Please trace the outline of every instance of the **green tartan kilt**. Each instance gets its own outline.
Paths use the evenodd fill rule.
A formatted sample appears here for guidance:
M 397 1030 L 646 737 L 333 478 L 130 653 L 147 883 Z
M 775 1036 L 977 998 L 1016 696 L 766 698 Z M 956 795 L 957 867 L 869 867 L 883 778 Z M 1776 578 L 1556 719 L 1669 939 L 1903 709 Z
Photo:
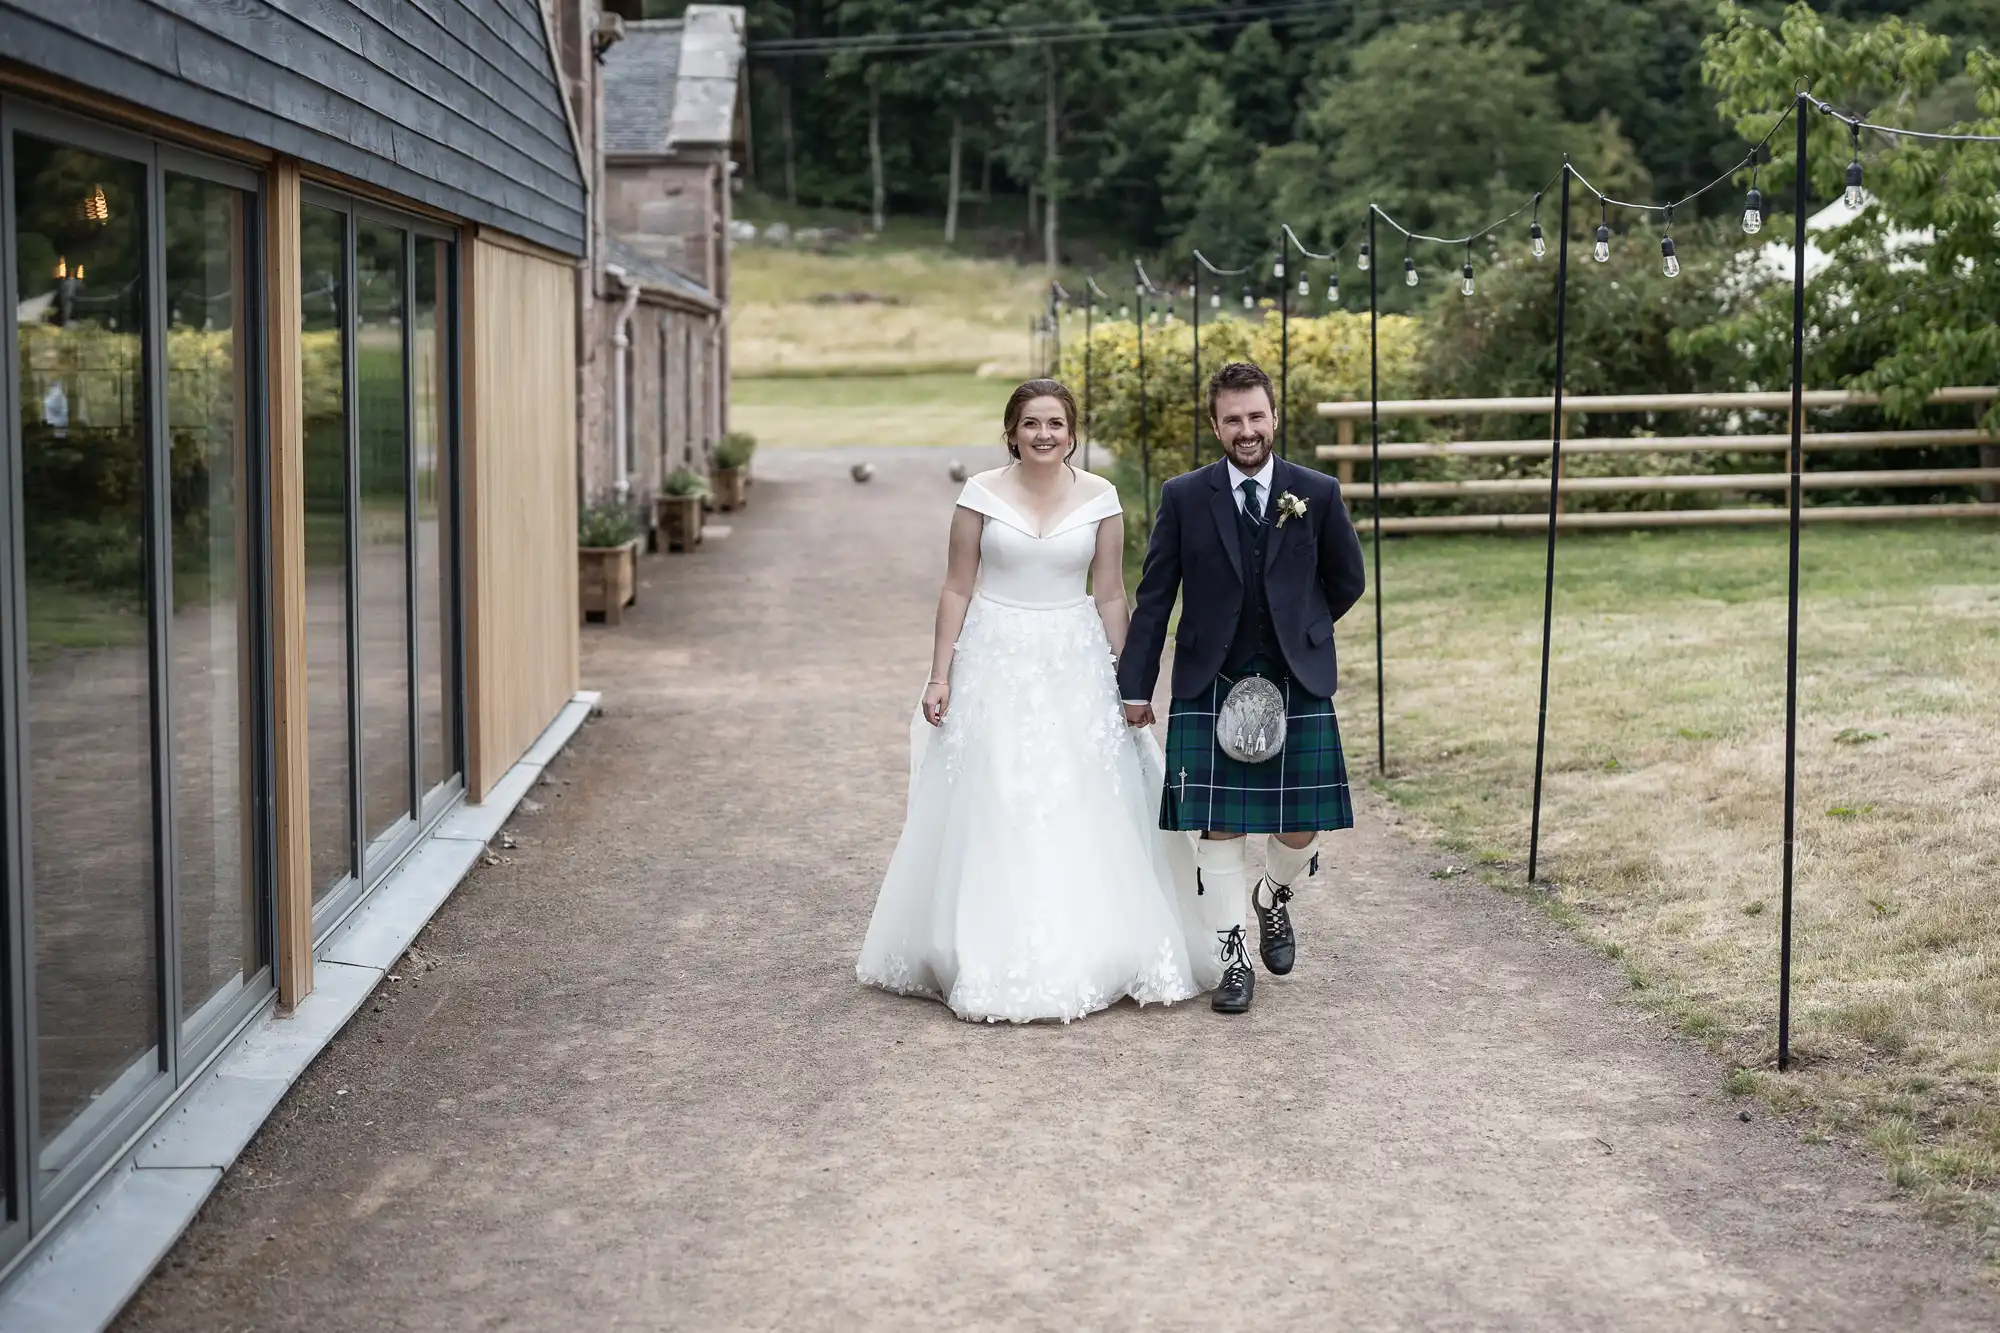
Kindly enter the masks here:
M 1230 758 L 1217 743 L 1214 724 L 1220 705 L 1239 677 L 1223 673 L 1201 695 L 1172 701 L 1165 745 L 1166 775 L 1159 824 L 1165 830 L 1259 833 L 1326 831 L 1353 827 L 1353 813 L 1343 751 L 1332 700 L 1307 694 L 1283 669 L 1267 670 L 1257 661 L 1246 674 L 1265 675 L 1284 692 L 1287 708 L 1287 738 L 1280 755 L 1253 765 Z

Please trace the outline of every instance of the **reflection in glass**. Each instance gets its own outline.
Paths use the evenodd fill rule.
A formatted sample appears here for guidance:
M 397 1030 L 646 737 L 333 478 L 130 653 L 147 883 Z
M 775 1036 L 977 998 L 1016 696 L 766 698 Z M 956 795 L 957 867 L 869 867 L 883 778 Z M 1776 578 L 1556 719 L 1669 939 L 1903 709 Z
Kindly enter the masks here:
M 172 466 L 173 606 L 169 686 L 183 1024 L 191 1032 L 206 1026 L 267 962 L 266 933 L 260 916 L 246 794 L 250 790 L 248 573 L 250 504 L 246 479 L 251 413 L 247 311 L 257 296 L 247 273 L 250 196 L 231 187 L 168 174 L 164 213 L 167 320 L 167 397 Z
M 357 219 L 355 257 L 358 318 L 356 335 L 357 411 L 359 462 L 358 575 L 361 682 L 361 743 L 365 829 L 372 845 L 412 809 L 407 479 L 408 451 L 405 384 L 405 231 L 385 224 Z
M 138 165 L 19 135 L 14 144 L 22 496 L 28 672 L 25 708 L 39 1106 L 33 1147 L 43 1180 L 61 1169 L 158 1070 L 159 972 L 153 828 L 146 498 L 145 173 Z
M 315 903 L 347 876 L 354 866 L 349 723 L 347 472 L 344 216 L 309 204 L 301 206 L 302 301 L 308 728 L 310 779 L 310 844 Z
M 448 321 L 438 318 L 453 257 L 450 242 L 419 236 L 415 248 L 412 353 L 413 378 L 412 411 L 415 480 L 418 697 L 421 790 L 428 793 L 456 771 L 456 720 L 446 702 L 451 699 L 450 672 L 454 653 L 449 554 L 452 548 L 448 499 L 449 473 L 446 452 L 449 372 Z

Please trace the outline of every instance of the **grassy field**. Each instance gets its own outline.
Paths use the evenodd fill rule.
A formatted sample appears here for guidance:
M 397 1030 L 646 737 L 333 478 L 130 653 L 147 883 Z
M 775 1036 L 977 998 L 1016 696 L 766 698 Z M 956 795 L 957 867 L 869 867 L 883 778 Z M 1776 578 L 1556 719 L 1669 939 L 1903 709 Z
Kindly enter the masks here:
M 1026 369 L 1030 351 L 1028 321 L 1041 311 L 1048 291 L 1040 268 L 996 260 L 962 257 L 934 248 L 900 248 L 887 241 L 861 242 L 827 254 L 765 245 L 741 245 L 733 251 L 734 310 L 731 336 L 734 373 L 745 376 L 903 369 L 912 365 L 971 373 L 984 365 L 1011 375 Z M 884 299 L 856 302 L 821 299 L 856 293 Z
M 1551 888 L 1525 890 L 1544 554 L 1540 541 L 1474 537 L 1393 541 L 1383 548 L 1389 772 L 1375 784 L 1475 876 L 1526 893 L 1628 968 L 1634 999 L 1658 1007 L 1733 1063 L 1732 1087 L 1809 1116 L 1808 1135 L 1866 1142 L 1933 1211 L 1992 1227 L 2000 1197 L 2000 685 L 2000 528 L 1985 524 L 1809 529 L 1803 552 L 1793 1070 L 1774 1069 L 1784 709 L 1785 540 L 1781 530 L 1565 535 L 1560 558 L 1541 871 Z M 1356 781 L 1375 776 L 1373 623 L 1366 601 L 1341 627 L 1345 728 Z
M 926 375 L 735 378 L 732 385 L 731 426 L 754 433 L 762 443 L 777 445 L 851 446 L 862 445 L 936 445 L 958 447 L 998 442 L 1002 408 L 1016 380 L 963 374 Z
M 1039 267 L 954 254 L 922 237 L 894 229 L 882 239 L 856 239 L 829 253 L 759 244 L 738 246 L 733 253 L 734 279 L 732 424 L 771 445 L 970 444 L 991 440 L 1005 395 L 1029 369 L 1029 322 L 1040 310 L 1047 290 Z M 826 299 L 854 294 L 874 298 L 861 301 Z

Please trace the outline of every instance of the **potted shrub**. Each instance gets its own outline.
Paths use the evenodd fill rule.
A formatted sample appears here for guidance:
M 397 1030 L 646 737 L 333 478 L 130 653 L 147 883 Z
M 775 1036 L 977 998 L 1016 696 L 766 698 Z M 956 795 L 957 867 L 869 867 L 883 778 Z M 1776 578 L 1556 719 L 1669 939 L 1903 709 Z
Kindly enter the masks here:
M 627 507 L 614 501 L 588 506 L 579 516 L 578 540 L 580 605 L 586 619 L 593 614 L 601 615 L 606 624 L 620 624 L 624 607 L 636 601 L 638 552 L 641 544 L 638 521 Z
M 698 473 L 684 466 L 669 473 L 663 481 L 656 502 L 656 522 L 667 550 L 691 551 L 700 544 L 702 533 L 702 503 L 711 494 L 708 482 Z
M 738 509 L 746 504 L 749 479 L 749 464 L 756 447 L 755 437 L 745 432 L 729 432 L 722 437 L 713 451 L 711 477 L 717 507 L 726 511 Z

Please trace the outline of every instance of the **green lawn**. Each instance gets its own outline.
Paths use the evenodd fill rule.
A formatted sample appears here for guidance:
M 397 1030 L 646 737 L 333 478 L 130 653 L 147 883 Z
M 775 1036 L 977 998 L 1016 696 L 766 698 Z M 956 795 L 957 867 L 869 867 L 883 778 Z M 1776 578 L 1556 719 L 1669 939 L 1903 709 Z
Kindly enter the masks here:
M 1865 1141 L 1888 1159 L 1895 1180 L 1939 1211 L 1990 1223 L 2000 1194 L 2000 847 L 2000 525 L 1944 524 L 1808 528 L 1802 562 L 1793 1072 L 1774 1071 L 1783 757 L 1786 541 L 1783 529 L 1563 535 L 1560 552 L 1541 872 L 1555 887 L 1532 896 L 1627 967 L 1635 998 L 1658 1007 L 1741 1069 L 1731 1086 L 1810 1113 L 1814 1136 Z M 1389 774 L 1375 775 L 1373 610 L 1366 600 L 1341 624 L 1341 708 L 1352 767 L 1488 883 L 1524 892 L 1539 662 L 1544 546 L 1538 539 L 1437 537 L 1387 542 L 1383 554 Z
M 780 446 L 940 445 L 960 448 L 999 443 L 1001 416 L 1005 403 L 1017 380 L 962 374 L 929 374 L 888 376 L 839 376 L 820 378 L 736 378 L 732 385 L 731 426 L 755 434 L 762 444 Z

